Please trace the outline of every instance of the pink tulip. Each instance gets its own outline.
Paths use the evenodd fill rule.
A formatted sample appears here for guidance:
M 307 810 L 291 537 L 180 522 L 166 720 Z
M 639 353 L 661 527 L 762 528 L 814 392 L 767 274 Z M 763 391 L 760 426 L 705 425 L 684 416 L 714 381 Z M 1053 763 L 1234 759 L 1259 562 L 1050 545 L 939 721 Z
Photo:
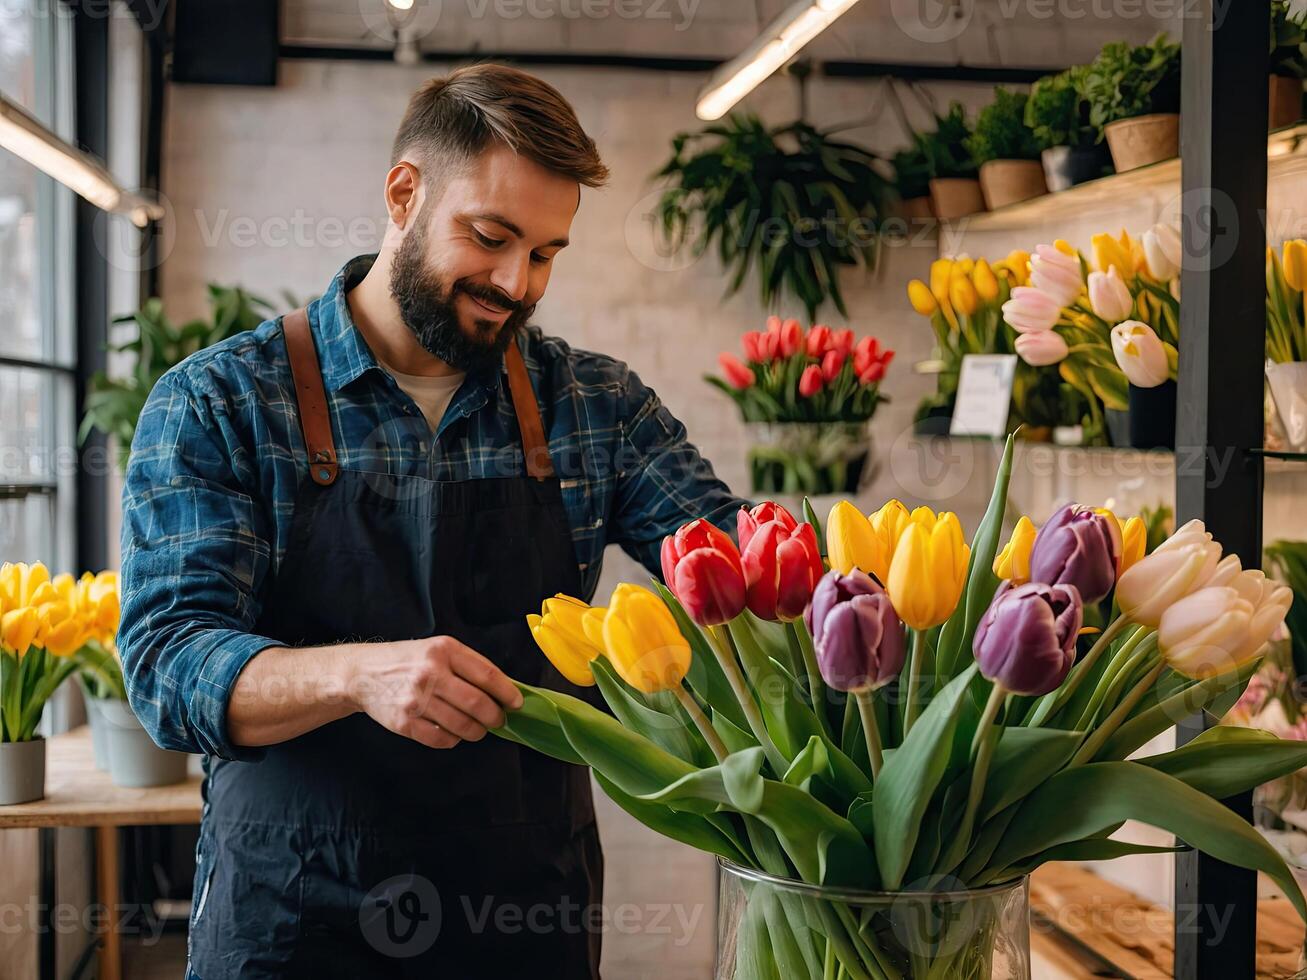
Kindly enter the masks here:
M 1027 363 L 1033 366 L 1040 367 L 1059 363 L 1068 356 L 1069 349 L 1064 339 L 1054 329 L 1021 334 L 1016 338 L 1015 347 L 1017 354 Z
M 837 351 L 832 349 L 826 352 L 821 362 L 821 373 L 824 380 L 828 384 L 834 381 L 842 370 L 847 359 Z
M 1090 304 L 1097 316 L 1113 325 L 1127 318 L 1133 306 L 1133 299 L 1115 264 L 1106 272 L 1091 272 L 1089 276 L 1088 288 Z
M 1005 320 L 1018 332 L 1026 333 L 1050 330 L 1060 317 L 1062 306 L 1054 297 L 1034 287 L 1015 287 L 1011 292 L 1011 298 L 1002 305 L 1002 312 Z
M 1040 244 L 1030 261 L 1031 273 L 1030 279 L 1032 286 L 1052 297 L 1060 307 L 1068 306 L 1076 301 L 1084 287 L 1079 257 L 1064 253 L 1052 245 Z
M 732 354 L 723 352 L 719 356 L 718 361 L 727 382 L 733 387 L 739 390 L 744 390 L 754 385 L 756 379 L 752 370 Z
M 814 364 L 807 367 L 802 374 L 799 381 L 799 394 L 804 397 L 811 397 L 818 393 L 823 387 L 823 378 L 821 368 Z
M 852 353 L 854 346 L 854 337 L 852 329 L 847 328 L 832 332 L 831 339 L 828 349 L 838 350 L 844 356 L 848 356 Z
M 826 324 L 817 324 L 812 327 L 806 338 L 806 348 L 808 356 L 816 358 L 822 357 L 827 350 L 831 340 L 831 330 Z
M 793 318 L 783 321 L 779 335 L 779 357 L 787 358 L 792 356 L 799 351 L 803 343 L 803 332 L 798 320 Z

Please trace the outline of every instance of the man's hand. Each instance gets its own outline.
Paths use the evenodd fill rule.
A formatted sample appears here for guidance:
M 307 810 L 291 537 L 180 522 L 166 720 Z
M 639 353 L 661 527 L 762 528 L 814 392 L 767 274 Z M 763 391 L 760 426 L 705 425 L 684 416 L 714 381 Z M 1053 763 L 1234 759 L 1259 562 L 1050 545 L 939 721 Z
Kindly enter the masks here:
M 361 650 L 350 665 L 351 674 L 347 688 L 349 699 L 362 711 L 389 730 L 433 748 L 450 748 L 463 741 L 480 741 L 489 730 L 505 723 L 504 709 L 520 708 L 524 698 L 510 679 L 488 659 L 450 636 L 372 645 Z

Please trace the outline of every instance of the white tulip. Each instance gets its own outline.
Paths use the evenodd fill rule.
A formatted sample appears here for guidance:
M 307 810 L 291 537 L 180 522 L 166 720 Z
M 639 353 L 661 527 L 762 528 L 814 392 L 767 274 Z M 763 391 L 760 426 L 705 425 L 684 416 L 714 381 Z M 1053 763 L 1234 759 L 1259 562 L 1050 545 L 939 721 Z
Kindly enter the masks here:
M 1090 272 L 1088 279 L 1088 290 L 1090 303 L 1096 315 L 1109 323 L 1117 323 L 1127 319 L 1133 307 L 1133 297 L 1114 264 L 1107 272 Z
M 1156 628 L 1166 610 L 1182 598 L 1208 585 L 1213 579 L 1221 562 L 1221 546 L 1210 539 L 1206 541 L 1190 541 L 1171 548 L 1161 547 L 1137 562 L 1120 575 L 1114 596 L 1123 613 L 1133 622 Z
M 1157 633 L 1159 650 L 1172 669 L 1191 678 L 1212 677 L 1235 669 L 1250 657 L 1245 650 L 1255 611 L 1254 605 L 1229 585 L 1199 589 L 1176 601 L 1162 615 Z
M 1182 262 L 1182 244 L 1178 233 L 1171 226 L 1160 223 L 1142 234 L 1141 241 L 1150 273 L 1155 278 L 1164 282 L 1172 279 L 1179 275 Z
M 1156 333 L 1147 325 L 1139 321 L 1127 320 L 1113 327 L 1111 333 L 1113 351 L 1118 365 L 1130 383 L 1140 388 L 1151 388 L 1160 385 L 1169 379 L 1170 371 L 1167 353 Z

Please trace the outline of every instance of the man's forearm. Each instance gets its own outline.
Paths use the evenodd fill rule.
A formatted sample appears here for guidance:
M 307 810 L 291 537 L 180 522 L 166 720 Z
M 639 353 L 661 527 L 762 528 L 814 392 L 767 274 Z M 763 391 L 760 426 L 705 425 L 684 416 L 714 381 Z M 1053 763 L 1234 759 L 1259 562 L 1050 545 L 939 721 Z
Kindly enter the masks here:
M 238 676 L 228 701 L 227 724 L 230 741 L 239 746 L 264 746 L 284 742 L 356 712 L 359 707 L 351 696 L 351 671 L 360 653 L 359 644 L 301 648 L 271 647 L 263 650 L 249 661 Z

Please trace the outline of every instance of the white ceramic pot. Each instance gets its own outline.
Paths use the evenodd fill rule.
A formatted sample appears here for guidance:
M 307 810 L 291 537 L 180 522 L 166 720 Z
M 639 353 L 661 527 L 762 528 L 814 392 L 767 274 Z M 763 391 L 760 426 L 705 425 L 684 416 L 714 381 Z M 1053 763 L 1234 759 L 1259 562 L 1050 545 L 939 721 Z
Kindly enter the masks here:
M 169 785 L 184 781 L 187 776 L 188 754 L 163 749 L 157 746 L 131 710 L 127 702 L 114 699 L 101 700 L 99 707 L 108 736 L 109 768 L 112 782 L 118 786 L 136 788 Z
M 46 740 L 38 736 L 30 740 L 18 742 L 0 742 L 0 806 L 29 802 L 41 799 L 44 795 Z
M 1307 363 L 1299 362 L 1279 363 L 1268 361 L 1266 365 L 1266 374 L 1271 395 L 1286 441 L 1285 449 L 1294 452 L 1307 452 Z

